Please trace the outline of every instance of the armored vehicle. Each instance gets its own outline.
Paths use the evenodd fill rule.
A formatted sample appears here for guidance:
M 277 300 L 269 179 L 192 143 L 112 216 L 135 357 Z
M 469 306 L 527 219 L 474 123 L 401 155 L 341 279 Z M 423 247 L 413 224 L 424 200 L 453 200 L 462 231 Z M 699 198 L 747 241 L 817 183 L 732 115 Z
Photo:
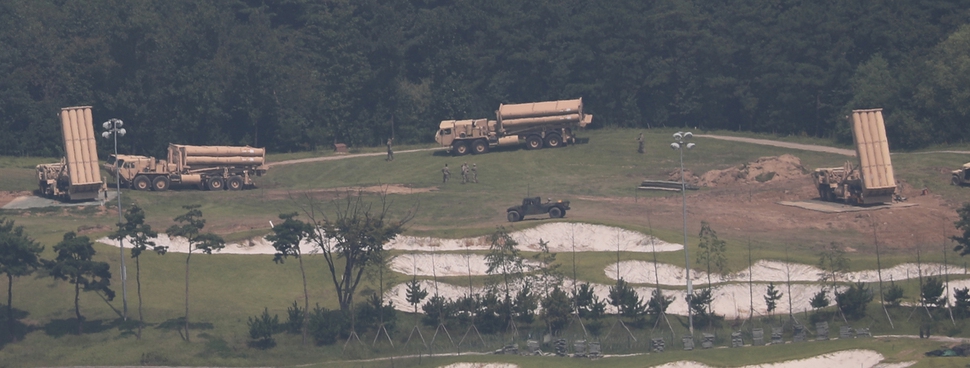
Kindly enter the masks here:
M 570 201 L 559 200 L 554 202 L 550 199 L 545 203 L 542 202 L 540 197 L 529 197 L 523 199 L 521 205 L 510 207 L 507 210 L 507 218 L 509 222 L 516 222 L 522 220 L 526 215 L 544 214 L 548 214 L 550 218 L 561 218 L 565 216 L 566 211 L 570 209 L 569 205 Z

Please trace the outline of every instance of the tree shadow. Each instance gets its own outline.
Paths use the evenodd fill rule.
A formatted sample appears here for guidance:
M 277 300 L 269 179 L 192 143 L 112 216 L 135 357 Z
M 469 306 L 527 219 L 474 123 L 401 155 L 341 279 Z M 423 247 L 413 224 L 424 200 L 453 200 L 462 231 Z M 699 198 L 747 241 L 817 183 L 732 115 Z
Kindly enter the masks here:
M 1 310 L 0 311 L 0 351 L 9 343 L 23 340 L 27 334 L 37 329 L 35 325 L 29 325 L 21 322 L 22 319 L 26 319 L 29 315 L 28 311 L 12 308 L 11 312 L 13 320 L 12 328 L 8 328 L 9 319 L 6 315 L 6 306 L 0 306 Z
M 180 317 L 167 320 L 154 327 L 157 329 L 176 331 L 181 336 L 184 341 L 185 338 L 185 332 L 183 328 L 185 324 L 185 317 Z M 192 330 L 210 330 L 214 329 L 213 324 L 208 322 L 190 322 L 188 327 Z
M 66 319 L 53 319 L 42 327 L 43 331 L 49 336 L 58 338 L 68 334 L 77 334 L 78 322 L 76 318 L 70 318 Z M 104 320 L 83 320 L 81 325 L 83 334 L 100 333 L 118 327 L 121 321 L 120 319 L 113 320 L 106 324 Z

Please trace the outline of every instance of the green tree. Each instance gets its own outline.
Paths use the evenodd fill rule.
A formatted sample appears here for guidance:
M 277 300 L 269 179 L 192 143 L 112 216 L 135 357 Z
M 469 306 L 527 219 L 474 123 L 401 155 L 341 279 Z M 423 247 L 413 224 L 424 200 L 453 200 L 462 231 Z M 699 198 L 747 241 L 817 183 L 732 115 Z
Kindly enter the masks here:
M 697 262 L 706 266 L 707 275 L 709 288 L 713 287 L 711 279 L 712 272 L 716 272 L 722 275 L 728 272 L 726 254 L 726 242 L 718 239 L 716 232 L 710 226 L 706 221 L 702 221 L 699 236 L 700 239 L 698 244 L 699 250 L 697 257 Z M 709 310 L 709 314 L 713 314 L 713 310 Z
M 954 226 L 963 232 L 960 236 L 953 236 L 950 238 L 957 243 L 953 250 L 959 252 L 962 257 L 970 253 L 970 203 L 965 203 L 961 208 L 957 209 L 957 213 L 960 219 L 954 222 Z
M 541 302 L 542 307 L 541 318 L 546 324 L 551 334 L 558 335 L 565 326 L 568 325 L 570 315 L 572 314 L 569 297 L 561 288 L 555 287 Z
M 414 308 L 414 313 L 417 313 L 417 307 L 421 302 L 424 298 L 428 296 L 428 291 L 424 290 L 421 286 L 420 282 L 414 276 L 412 280 L 407 283 L 406 299 Z
M 511 293 L 512 285 L 517 281 L 522 279 L 525 271 L 524 266 L 524 262 L 517 248 L 518 244 L 504 227 L 500 227 L 488 237 L 490 246 L 489 251 L 486 255 L 487 274 L 492 275 L 500 274 L 504 295 L 502 312 L 501 316 L 506 324 L 510 323 L 512 318 L 511 314 L 513 301 Z
M 379 197 L 380 207 L 375 210 L 370 203 L 365 203 L 362 190 L 355 194 L 349 192 L 342 202 L 333 202 L 334 212 L 333 217 L 329 217 L 312 202 L 303 211 L 310 219 L 317 233 L 312 239 L 321 250 L 327 264 L 330 276 L 341 311 L 350 313 L 355 292 L 365 271 L 370 266 L 375 265 L 382 267 L 381 263 L 384 244 L 392 240 L 403 231 L 405 226 L 413 217 L 413 212 L 409 211 L 397 220 L 391 220 L 390 215 L 391 204 L 383 192 Z
M 159 235 L 149 225 L 145 223 L 145 214 L 143 209 L 136 205 L 132 205 L 125 213 L 126 223 L 118 223 L 119 229 L 108 236 L 114 240 L 127 240 L 131 245 L 131 257 L 135 259 L 136 263 L 136 278 L 138 301 L 139 323 L 136 337 L 140 339 L 144 322 L 143 309 L 142 291 L 140 279 L 140 255 L 147 250 L 150 249 L 158 254 L 162 255 L 167 252 L 167 246 L 159 246 L 153 240 Z
M 13 341 L 17 339 L 14 330 L 14 319 L 12 304 L 12 287 L 14 278 L 29 275 L 43 264 L 40 255 L 44 248 L 28 236 L 22 226 L 15 226 L 15 221 L 0 217 L 0 272 L 6 274 L 8 279 L 8 293 L 6 313 L 7 325 L 7 332 Z
M 621 277 L 615 285 L 610 288 L 609 293 L 610 304 L 618 309 L 618 315 L 624 316 L 638 320 L 647 312 L 646 306 L 644 306 L 641 298 L 633 287 L 623 279 Z
M 926 282 L 922 286 L 920 296 L 922 304 L 938 307 L 944 306 L 948 298 L 942 294 L 944 294 L 944 287 L 942 279 L 932 276 L 927 278 Z
M 538 296 L 530 290 L 530 287 L 524 285 L 516 294 L 512 308 L 512 312 L 516 321 L 528 324 L 533 322 L 535 315 L 537 309 L 540 301 Z
M 594 287 L 588 283 L 580 284 L 573 298 L 575 304 L 579 315 L 582 318 L 589 318 L 595 320 L 602 318 L 605 314 L 605 309 L 606 303 L 598 298 L 594 292 Z
M 891 281 L 891 285 L 887 288 L 884 294 L 884 300 L 889 306 L 898 307 L 900 303 L 904 296 L 904 292 L 903 288 Z
M 866 307 L 873 299 L 873 295 L 867 286 L 863 282 L 858 282 L 853 284 L 847 289 L 841 292 L 835 292 L 835 299 L 836 303 L 846 317 L 857 320 L 863 318 L 866 313 Z
M 963 289 L 954 289 L 954 310 L 955 314 L 961 318 L 965 318 L 970 316 L 970 288 L 964 287 Z
M 206 223 L 199 205 L 186 205 L 181 207 L 188 212 L 173 218 L 177 225 L 173 225 L 166 230 L 168 237 L 181 237 L 186 239 L 189 245 L 186 257 L 185 278 L 185 291 L 184 296 L 185 304 L 184 327 L 184 339 L 190 342 L 189 323 L 189 288 L 190 262 L 193 251 L 198 250 L 205 254 L 210 254 L 214 251 L 220 250 L 225 247 L 225 242 L 223 238 L 213 233 L 200 233 Z
M 309 297 L 306 274 L 303 261 L 301 245 L 316 234 L 312 225 L 296 219 L 298 215 L 295 213 L 281 214 L 278 217 L 284 221 L 280 224 L 274 225 L 272 229 L 273 233 L 265 236 L 266 240 L 271 242 L 276 251 L 274 255 L 273 261 L 279 264 L 283 264 L 286 257 L 293 257 L 297 258 L 302 278 L 304 297 L 304 311 L 309 310 Z M 303 313 L 303 320 L 301 328 L 302 334 L 302 343 L 306 346 L 308 338 L 309 313 Z
M 672 296 L 665 296 L 660 288 L 658 288 L 653 290 L 651 298 L 647 304 L 647 313 L 654 316 L 655 321 L 665 314 L 666 310 L 675 298 Z
M 270 316 L 266 307 L 262 315 L 254 317 L 249 317 L 247 324 L 249 328 L 250 337 L 253 341 L 253 346 L 262 349 L 267 349 L 276 345 L 273 334 L 278 331 L 281 327 L 279 320 L 278 315 Z
M 706 288 L 697 292 L 689 299 L 689 307 L 693 312 L 694 317 L 698 324 L 702 325 L 706 323 L 712 324 L 721 317 L 711 312 L 712 310 L 711 306 L 713 302 L 713 290 L 710 288 Z
M 80 311 L 79 299 L 81 290 L 103 293 L 106 299 L 113 300 L 115 293 L 109 288 L 111 275 L 109 263 L 94 261 L 93 258 L 96 253 L 93 247 L 93 242 L 86 236 L 78 236 L 73 232 L 68 232 L 64 236 L 62 241 L 53 247 L 57 255 L 55 259 L 47 262 L 47 266 L 53 278 L 65 280 L 75 285 L 75 293 L 74 300 L 75 312 L 78 323 L 78 335 L 82 333 L 84 319 Z
M 827 307 L 830 303 L 828 296 L 824 289 L 820 289 L 817 293 L 816 292 L 810 300 L 810 306 L 817 312 L 819 309 Z
M 818 267 L 823 270 L 819 279 L 820 282 L 830 282 L 833 287 L 837 284 L 839 276 L 849 271 L 851 261 L 846 257 L 845 252 L 837 243 L 832 242 L 827 249 L 823 250 L 819 255 Z
M 767 307 L 767 311 L 770 315 L 776 309 L 777 303 L 782 297 L 784 295 L 779 290 L 775 288 L 773 282 L 770 282 L 767 288 L 766 293 L 763 298 L 764 298 Z

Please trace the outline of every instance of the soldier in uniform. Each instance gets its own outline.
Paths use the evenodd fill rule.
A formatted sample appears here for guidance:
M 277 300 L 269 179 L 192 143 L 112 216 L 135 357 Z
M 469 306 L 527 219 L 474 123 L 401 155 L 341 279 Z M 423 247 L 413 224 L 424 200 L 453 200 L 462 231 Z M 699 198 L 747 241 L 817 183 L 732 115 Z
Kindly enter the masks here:
M 386 141 L 387 151 L 387 156 L 386 161 L 393 161 L 394 157 L 392 148 L 392 144 L 393 138 L 388 138 L 387 143 Z
M 464 184 L 469 181 L 468 179 L 468 175 L 469 169 L 467 165 L 467 163 L 463 163 L 461 167 L 462 182 L 460 183 Z
M 450 176 L 450 171 L 448 167 L 448 164 L 446 163 L 441 171 L 442 171 L 443 177 L 443 183 L 445 183 L 449 180 Z
M 477 176 L 477 164 L 473 163 L 470 170 L 471 170 L 472 180 L 474 183 L 478 183 Z
M 640 133 L 637 139 L 638 143 L 638 148 L 637 152 L 641 154 L 645 153 L 644 152 L 644 144 L 643 133 Z

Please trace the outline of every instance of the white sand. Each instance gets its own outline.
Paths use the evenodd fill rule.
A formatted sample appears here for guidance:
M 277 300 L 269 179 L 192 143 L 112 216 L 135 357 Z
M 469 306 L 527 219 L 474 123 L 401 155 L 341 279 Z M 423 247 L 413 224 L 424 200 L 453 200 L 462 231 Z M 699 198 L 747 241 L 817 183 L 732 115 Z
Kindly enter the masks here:
M 390 261 L 390 268 L 394 271 L 407 275 L 428 276 L 452 276 L 487 275 L 487 265 L 485 255 L 477 254 L 462 254 L 446 253 L 438 254 L 430 251 L 429 253 L 414 253 L 393 257 Z M 527 259 L 522 260 L 527 271 L 539 268 L 540 263 Z
M 794 282 L 814 282 L 819 280 L 823 271 L 816 267 L 808 265 L 767 260 L 759 260 L 752 267 L 727 275 L 711 275 L 711 283 L 740 282 L 748 282 L 750 273 L 753 282 L 768 282 L 783 283 L 789 279 Z M 630 283 L 656 284 L 658 276 L 660 285 L 686 285 L 685 272 L 682 266 L 659 264 L 655 273 L 653 262 L 643 261 L 624 261 L 619 263 L 619 276 Z M 943 275 L 945 267 L 946 274 L 955 275 L 967 275 L 967 270 L 962 267 L 935 263 L 927 264 L 906 263 L 882 270 L 882 278 L 884 282 L 918 278 L 921 270 L 923 277 Z M 879 282 L 877 270 L 864 270 L 838 275 L 839 281 L 859 281 L 868 283 Z M 694 264 L 691 274 L 692 283 L 695 285 L 708 284 L 707 273 L 695 270 L 703 265 Z M 615 280 L 617 276 L 617 263 L 608 266 L 603 270 L 606 276 Z
M 816 356 L 811 358 L 764 364 L 743 366 L 742 368 L 813 368 L 817 367 L 836 368 L 849 368 L 894 367 L 903 368 L 915 364 L 915 362 L 910 362 L 894 364 L 879 364 L 885 358 L 877 352 L 869 350 L 848 350 Z M 691 361 L 679 361 L 658 366 L 658 368 L 711 368 L 708 365 Z
M 440 368 L 518 368 L 517 364 L 503 363 L 474 363 L 462 362 L 460 363 L 455 363 L 444 366 L 440 366 Z

